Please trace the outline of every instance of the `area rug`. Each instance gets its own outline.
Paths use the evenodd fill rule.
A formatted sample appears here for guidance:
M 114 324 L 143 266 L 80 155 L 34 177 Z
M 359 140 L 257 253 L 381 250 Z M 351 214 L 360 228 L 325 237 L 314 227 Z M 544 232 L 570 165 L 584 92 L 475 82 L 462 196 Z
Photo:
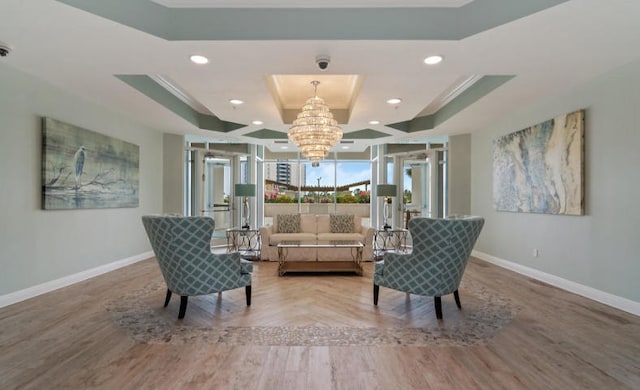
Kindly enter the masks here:
M 153 306 L 146 304 L 142 297 L 152 294 L 162 296 L 166 288 L 163 283 L 153 283 L 109 303 L 106 308 L 115 323 L 126 331 L 129 336 L 137 342 L 148 344 L 208 344 L 279 346 L 468 346 L 485 344 L 516 316 L 519 308 L 508 299 L 489 292 L 484 288 L 472 282 L 463 283 L 466 298 L 473 294 L 475 299 L 464 299 L 464 315 L 453 319 L 449 318 L 422 328 L 391 328 L 330 326 L 298 326 L 205 327 L 179 325 L 174 317 L 168 318 L 160 303 Z

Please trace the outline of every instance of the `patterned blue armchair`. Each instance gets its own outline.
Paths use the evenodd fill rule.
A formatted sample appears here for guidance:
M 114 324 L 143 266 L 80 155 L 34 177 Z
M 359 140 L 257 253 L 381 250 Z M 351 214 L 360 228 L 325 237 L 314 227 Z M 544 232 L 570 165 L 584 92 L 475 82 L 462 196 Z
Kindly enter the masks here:
M 143 216 L 142 221 L 146 231 L 167 286 L 167 292 L 164 307 L 169 303 L 172 293 L 181 295 L 181 301 L 178 318 L 184 318 L 189 296 L 204 295 L 238 288 L 245 287 L 247 307 L 251 305 L 251 280 L 252 264 L 245 260 L 240 259 L 240 253 L 212 254 L 210 244 L 215 224 L 212 218 L 202 217 Z
M 409 220 L 409 228 L 413 243 L 413 251 L 408 254 L 386 253 L 383 260 L 375 263 L 373 285 L 373 304 L 377 306 L 380 286 L 414 294 L 434 297 L 434 302 L 437 318 L 442 320 L 441 296 L 453 293 L 457 306 L 461 309 L 458 288 L 471 252 L 484 224 L 484 218 L 470 216 L 461 218 L 447 219 L 416 218 Z

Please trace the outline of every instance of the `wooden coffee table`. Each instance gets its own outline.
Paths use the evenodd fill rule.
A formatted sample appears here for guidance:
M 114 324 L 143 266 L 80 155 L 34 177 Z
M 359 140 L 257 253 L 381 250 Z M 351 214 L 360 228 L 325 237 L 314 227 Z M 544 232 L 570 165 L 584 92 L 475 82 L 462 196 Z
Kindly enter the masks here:
M 278 250 L 279 262 L 278 272 L 281 277 L 288 272 L 354 272 L 361 276 L 363 272 L 362 262 L 363 244 L 358 241 L 283 241 L 277 245 Z M 287 260 L 288 250 L 293 248 L 315 248 L 319 251 L 323 248 L 350 248 L 352 259 L 323 261 L 319 261 L 316 254 L 316 261 Z

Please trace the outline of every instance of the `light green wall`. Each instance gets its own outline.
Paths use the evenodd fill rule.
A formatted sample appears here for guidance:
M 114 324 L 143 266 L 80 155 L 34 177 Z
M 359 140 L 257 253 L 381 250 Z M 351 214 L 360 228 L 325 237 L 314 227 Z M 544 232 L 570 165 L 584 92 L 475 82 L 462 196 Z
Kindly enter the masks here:
M 122 115 L 108 111 L 84 99 L 67 93 L 51 85 L 33 78 L 4 64 L 0 65 L 0 205 L 0 296 L 147 252 L 151 250 L 140 220 L 142 214 L 162 212 L 162 137 L 160 133 L 136 124 Z M 140 146 L 140 206 L 136 208 L 85 210 L 47 211 L 41 210 L 41 116 L 47 116 L 136 144 Z
M 606 292 L 635 301 L 640 303 L 640 241 L 639 237 L 640 225 L 640 62 L 634 62 L 570 91 L 545 98 L 543 102 L 508 116 L 492 126 L 472 134 L 471 165 L 472 213 L 485 216 L 486 223 L 475 250 Z M 586 109 L 585 128 L 585 184 L 586 216 L 561 216 L 500 212 L 494 210 L 492 200 L 492 140 L 497 137 L 581 108 Z M 534 248 L 539 249 L 539 257 L 533 257 Z
M 184 135 L 168 134 L 165 133 L 163 137 L 163 212 L 173 214 L 183 214 L 184 210 L 184 202 L 185 162 L 186 144 Z
M 449 198 L 448 211 L 448 215 L 457 214 L 470 214 L 471 197 L 470 184 L 470 164 L 471 136 L 467 134 L 449 137 L 448 148 L 448 156 L 447 160 L 448 166 L 448 194 Z

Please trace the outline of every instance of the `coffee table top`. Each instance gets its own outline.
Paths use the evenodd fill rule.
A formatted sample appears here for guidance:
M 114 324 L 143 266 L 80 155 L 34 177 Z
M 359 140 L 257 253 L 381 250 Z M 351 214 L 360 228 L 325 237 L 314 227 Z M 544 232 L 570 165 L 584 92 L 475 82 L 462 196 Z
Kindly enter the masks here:
M 331 248 L 360 248 L 365 246 L 361 242 L 353 240 L 341 240 L 319 241 L 313 241 L 284 241 L 280 242 L 277 246 L 279 248 L 320 248 L 324 247 Z

